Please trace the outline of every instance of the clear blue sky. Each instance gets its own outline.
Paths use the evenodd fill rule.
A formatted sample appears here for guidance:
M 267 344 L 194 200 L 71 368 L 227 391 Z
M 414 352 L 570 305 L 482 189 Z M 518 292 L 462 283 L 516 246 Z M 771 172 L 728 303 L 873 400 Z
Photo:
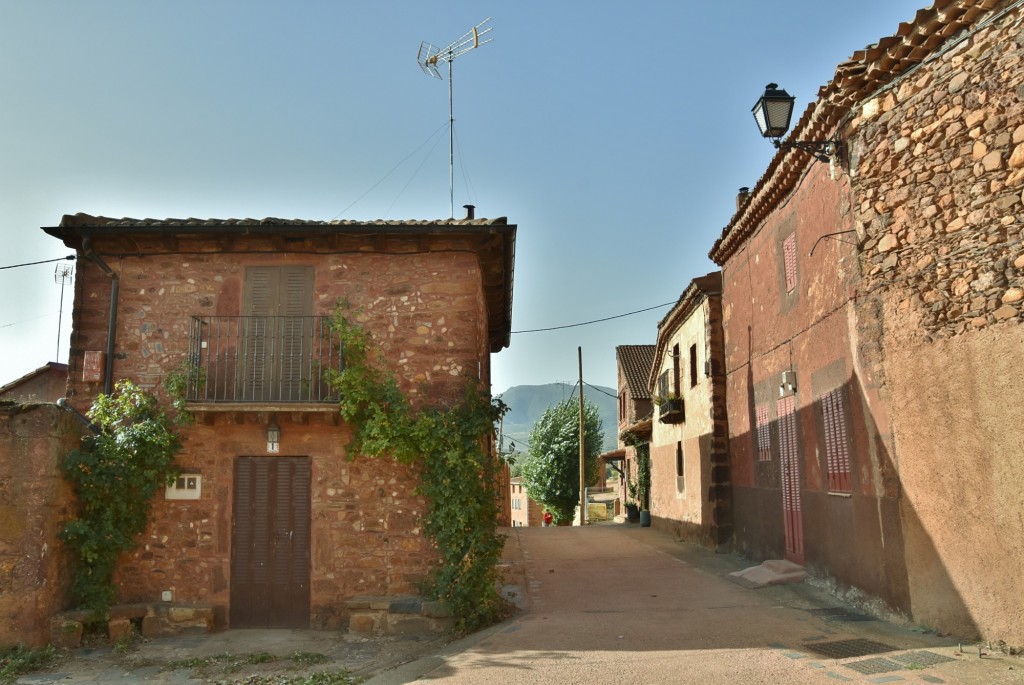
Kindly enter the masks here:
M 448 84 L 425 76 L 414 61 L 421 40 L 444 46 L 490 15 L 493 42 L 455 60 L 456 216 L 466 202 L 477 205 L 477 218 L 505 216 L 519 227 L 516 257 L 513 332 L 605 318 L 675 301 L 690 279 L 714 269 L 706 253 L 732 215 L 737 188 L 754 185 L 775 152 L 758 134 L 749 110 L 768 82 L 775 81 L 797 97 L 798 114 L 852 52 L 896 32 L 899 22 L 911 20 L 925 0 L 781 0 L 777 3 L 670 0 L 630 2 L 446 0 L 435 2 L 138 0 L 0 0 L 0 266 L 62 257 L 69 250 L 39 230 L 69 213 L 160 218 L 436 219 L 448 217 Z M 654 342 L 663 307 L 642 314 L 555 332 L 513 334 L 511 347 L 493 357 L 493 388 L 576 380 L 578 345 L 583 347 L 584 377 L 590 384 L 615 386 L 614 346 Z M 0 384 L 55 358 L 60 294 L 52 264 L 0 270 Z M 60 362 L 66 360 L 71 298 L 67 291 Z

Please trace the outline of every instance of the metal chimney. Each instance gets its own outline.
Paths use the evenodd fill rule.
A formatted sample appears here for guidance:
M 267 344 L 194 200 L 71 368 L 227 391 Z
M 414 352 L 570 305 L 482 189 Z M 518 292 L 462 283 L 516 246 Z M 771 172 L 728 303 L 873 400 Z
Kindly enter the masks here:
M 466 220 L 473 220 L 475 217 L 475 205 L 471 204 L 463 205 L 466 210 Z
M 737 210 L 741 209 L 746 202 L 749 197 L 750 193 L 750 189 L 747 187 L 741 187 L 738 192 L 736 199 L 736 208 Z

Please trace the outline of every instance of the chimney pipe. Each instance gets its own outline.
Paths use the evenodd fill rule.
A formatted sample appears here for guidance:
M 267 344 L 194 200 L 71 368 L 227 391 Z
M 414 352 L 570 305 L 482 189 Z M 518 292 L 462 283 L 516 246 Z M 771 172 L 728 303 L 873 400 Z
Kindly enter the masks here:
M 750 195 L 750 191 L 748 187 L 741 187 L 738 192 L 736 199 L 736 208 L 737 210 L 741 209 L 746 202 Z
M 475 217 L 475 205 L 471 204 L 463 205 L 466 210 L 466 220 L 473 220 Z

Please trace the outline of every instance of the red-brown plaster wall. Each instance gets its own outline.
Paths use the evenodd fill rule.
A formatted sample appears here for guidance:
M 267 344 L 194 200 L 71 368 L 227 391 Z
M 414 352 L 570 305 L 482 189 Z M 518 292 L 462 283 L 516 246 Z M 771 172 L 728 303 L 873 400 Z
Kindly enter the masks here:
M 871 570 L 885 567 L 888 554 L 902 560 L 900 536 L 882 532 L 899 528 L 891 459 L 878 426 L 885 426 L 884 410 L 861 379 L 863 350 L 852 302 L 860 273 L 852 234 L 824 235 L 852 230 L 849 180 L 842 174 L 833 181 L 827 165 L 814 163 L 794 192 L 723 266 L 723 311 L 727 381 L 727 395 L 736 549 L 756 559 L 784 557 L 784 543 L 777 403 L 783 370 L 796 373 L 796 416 L 805 563 L 812 571 L 835 578 L 840 585 L 858 586 L 896 606 L 906 605 L 906 585 Z M 819 398 L 833 389 L 842 389 L 847 402 L 850 453 L 854 471 L 852 496 L 828 494 Z M 771 419 L 772 459 L 758 461 L 755 406 L 767 405 Z M 791 294 L 786 292 L 782 242 L 791 232 L 796 234 L 797 287 Z

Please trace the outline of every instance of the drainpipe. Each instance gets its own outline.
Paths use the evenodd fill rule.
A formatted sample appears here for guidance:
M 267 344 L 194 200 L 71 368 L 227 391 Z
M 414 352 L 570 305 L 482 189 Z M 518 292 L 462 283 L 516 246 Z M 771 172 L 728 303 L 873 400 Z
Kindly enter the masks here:
M 56 401 L 57 406 L 71 414 L 85 426 L 92 431 L 95 435 L 99 435 L 101 431 L 99 427 L 79 412 L 67 402 L 66 398 L 61 398 Z
M 91 237 L 83 237 L 82 248 L 85 255 L 95 263 L 110 277 L 112 282 L 105 361 L 104 380 L 104 394 L 111 395 L 112 389 L 113 367 L 119 286 L 119 276 L 102 259 L 99 255 L 92 251 Z

